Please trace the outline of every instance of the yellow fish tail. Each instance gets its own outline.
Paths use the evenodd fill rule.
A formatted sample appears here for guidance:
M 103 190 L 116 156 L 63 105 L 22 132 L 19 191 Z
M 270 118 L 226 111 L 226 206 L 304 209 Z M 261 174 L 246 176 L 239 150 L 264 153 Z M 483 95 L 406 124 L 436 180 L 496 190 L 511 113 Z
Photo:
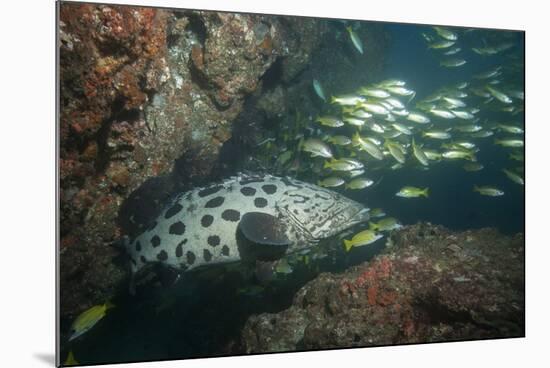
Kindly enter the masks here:
M 349 252 L 351 250 L 352 246 L 352 241 L 350 240 L 344 240 L 344 245 L 346 252 Z

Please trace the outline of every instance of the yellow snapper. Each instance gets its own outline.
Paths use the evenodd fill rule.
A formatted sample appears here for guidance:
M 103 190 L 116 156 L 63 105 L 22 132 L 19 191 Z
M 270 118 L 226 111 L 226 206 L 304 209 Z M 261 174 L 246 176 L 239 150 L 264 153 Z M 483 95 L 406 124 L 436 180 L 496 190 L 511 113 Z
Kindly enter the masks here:
M 346 252 L 349 252 L 353 247 L 357 247 L 367 245 L 373 243 L 384 236 L 382 234 L 378 234 L 371 230 L 365 230 L 360 232 L 353 236 L 351 240 L 344 240 L 344 245 Z
M 325 126 L 332 127 L 340 127 L 344 125 L 344 124 L 341 119 L 333 116 L 321 116 L 316 119 L 316 121 Z
M 524 185 L 524 181 L 522 177 L 515 173 L 507 169 L 502 169 L 502 170 L 508 178 L 518 184 L 523 185 Z
M 337 145 L 344 146 L 351 144 L 351 140 L 349 137 L 341 135 L 337 135 L 335 136 L 331 136 L 326 140 L 329 142 Z
M 412 131 L 407 127 L 404 125 L 399 123 L 395 123 L 391 125 L 393 126 L 392 127 L 397 130 L 403 134 L 408 135 L 412 135 Z
M 363 178 L 359 177 L 354 179 L 345 185 L 346 190 L 347 189 L 363 189 L 368 187 L 372 185 L 374 182 L 373 180 L 367 178 Z
M 473 152 L 469 151 L 461 150 L 450 150 L 442 153 L 442 157 L 449 159 L 464 159 L 472 161 L 477 161 L 477 160 Z
M 326 101 L 326 97 L 323 89 L 321 84 L 320 83 L 317 79 L 314 79 L 313 82 L 313 86 L 316 93 L 323 101 Z
M 355 133 L 355 134 L 352 139 L 352 144 L 355 146 L 360 147 L 358 148 L 367 152 L 367 153 L 373 157 L 378 160 L 382 160 L 384 157 L 383 153 L 381 152 L 375 144 L 370 141 L 366 139 L 361 138 L 358 133 Z
M 346 182 L 341 178 L 337 177 L 329 177 L 322 180 L 319 180 L 317 184 L 320 186 L 329 188 L 333 187 L 337 187 L 342 185 Z
M 520 127 L 515 126 L 511 125 L 499 124 L 498 123 L 497 128 L 504 131 L 508 133 L 515 134 L 520 134 L 524 133 L 524 130 Z
M 511 147 L 515 148 L 524 146 L 524 141 L 520 139 L 510 138 L 508 139 L 495 139 L 494 144 L 503 146 L 504 147 Z
M 406 119 L 413 122 L 421 124 L 426 124 L 430 122 L 430 119 L 424 115 L 418 112 L 414 112 L 412 111 L 407 115 Z
M 108 309 L 114 308 L 114 305 L 107 301 L 104 305 L 97 305 L 90 308 L 79 315 L 71 325 L 71 336 L 69 337 L 69 341 L 73 340 L 85 333 L 89 330 L 105 316 Z
M 415 157 L 422 165 L 427 166 L 429 165 L 428 158 L 425 153 L 422 149 L 421 147 L 417 146 L 413 137 L 412 141 L 413 153 Z
M 423 189 L 411 186 L 406 186 L 402 188 L 401 188 L 399 192 L 396 193 L 396 196 L 407 198 L 413 198 L 423 196 L 427 198 L 428 198 L 429 193 L 429 188 L 427 187 Z
M 428 48 L 436 49 L 440 49 L 447 48 L 454 45 L 455 43 L 455 41 L 446 40 L 442 40 L 428 45 Z
M 424 137 L 428 137 L 434 139 L 449 139 L 451 138 L 451 134 L 445 131 L 437 130 L 430 130 L 432 131 L 427 131 L 422 133 L 422 134 Z
M 369 102 L 361 102 L 357 104 L 357 107 L 371 113 L 378 115 L 386 115 L 390 112 L 382 105 L 377 103 Z
M 489 85 L 484 86 L 490 94 L 498 100 L 504 103 L 509 104 L 513 102 L 511 98 L 502 92 L 495 88 Z
M 335 171 L 350 171 L 360 169 L 364 166 L 361 162 L 351 158 L 344 158 L 340 159 L 327 161 L 324 163 L 323 168 L 328 169 Z
M 456 41 L 458 38 L 457 34 L 454 32 L 453 32 L 446 28 L 438 26 L 433 26 L 433 28 L 439 36 L 447 40 L 452 41 Z
M 439 161 L 443 158 L 442 157 L 441 153 L 431 149 L 424 149 L 424 152 L 427 158 L 432 161 Z
M 390 141 L 386 141 L 384 145 L 387 147 L 390 153 L 395 159 L 397 161 L 402 164 L 406 161 L 405 157 L 399 144 L 395 142 Z
M 358 93 L 364 96 L 380 98 L 386 98 L 392 96 L 387 91 L 377 88 L 363 87 L 359 89 Z
M 345 28 L 347 30 L 351 40 L 356 49 L 358 50 L 360 54 L 363 54 L 363 48 L 362 43 L 360 39 L 357 35 L 353 30 L 351 26 L 349 26 Z
M 326 158 L 332 158 L 333 156 L 332 152 L 329 146 L 320 140 L 315 138 L 307 138 L 301 145 L 303 151 L 311 153 L 311 157 L 318 157 L 318 156 Z
M 373 218 L 382 217 L 386 215 L 383 209 L 381 208 L 373 208 L 369 213 L 371 218 Z
M 335 96 L 331 96 L 330 103 L 333 104 L 337 104 L 341 106 L 354 106 L 358 103 L 364 101 L 365 99 L 364 97 L 354 94 L 347 94 L 345 95 Z
M 446 59 L 441 61 L 440 64 L 440 66 L 451 68 L 456 67 L 462 66 L 462 65 L 466 64 L 466 60 L 459 58 L 449 58 L 451 59 Z
M 474 191 L 486 196 L 501 196 L 505 193 L 501 190 L 493 187 L 487 186 L 480 186 L 474 185 L 473 190 Z
M 451 110 L 451 111 L 454 115 L 460 119 L 466 120 L 470 120 L 474 118 L 474 115 L 470 112 L 463 110 Z
M 451 111 L 443 109 L 442 109 L 433 108 L 429 110 L 430 113 L 436 116 L 446 119 L 454 119 L 456 116 Z
M 395 218 L 391 217 L 387 217 L 382 219 L 377 222 L 370 222 L 369 220 L 369 229 L 375 231 L 389 231 L 399 229 L 403 227 Z

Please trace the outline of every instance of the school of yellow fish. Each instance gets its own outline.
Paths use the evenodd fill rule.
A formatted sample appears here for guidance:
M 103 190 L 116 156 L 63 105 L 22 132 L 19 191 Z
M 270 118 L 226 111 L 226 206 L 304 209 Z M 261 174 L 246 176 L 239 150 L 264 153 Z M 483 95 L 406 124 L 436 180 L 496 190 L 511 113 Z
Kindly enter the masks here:
M 500 169 L 503 175 L 518 185 L 523 185 L 524 108 L 523 65 L 521 58 L 510 56 L 507 62 L 493 67 L 458 83 L 443 86 L 428 96 L 418 99 L 414 88 L 401 79 L 384 79 L 342 94 L 331 95 L 326 93 L 320 80 L 312 80 L 313 91 L 325 104 L 321 114 L 308 119 L 297 112 L 295 118 L 284 125 L 279 135 L 270 141 L 267 148 L 276 160 L 275 164 L 283 173 L 312 175 L 319 186 L 348 190 L 364 190 L 377 184 L 384 170 L 398 170 L 406 167 L 427 170 L 434 166 L 454 161 L 459 162 L 461 170 L 472 172 L 483 170 L 486 166 L 478 160 L 479 147 L 488 141 L 508 152 L 509 166 Z M 471 36 L 478 30 L 435 26 L 421 34 L 429 48 L 440 61 L 439 66 L 446 68 L 459 68 L 468 62 L 459 55 L 464 54 L 460 41 L 461 37 Z M 513 43 L 493 38 L 490 44 L 486 39 L 483 46 L 470 48 L 473 52 L 484 57 L 499 54 L 514 47 Z M 380 238 L 376 228 L 371 227 L 343 243 L 347 252 L 353 247 L 372 243 Z M 395 188 L 395 195 L 404 198 L 428 198 L 431 189 L 405 185 Z M 482 183 L 467 189 L 485 196 L 496 197 L 504 195 L 504 191 L 489 183 Z M 347 30 L 351 44 L 362 56 L 363 44 L 357 33 L 348 24 Z M 493 120 L 496 115 L 500 120 Z

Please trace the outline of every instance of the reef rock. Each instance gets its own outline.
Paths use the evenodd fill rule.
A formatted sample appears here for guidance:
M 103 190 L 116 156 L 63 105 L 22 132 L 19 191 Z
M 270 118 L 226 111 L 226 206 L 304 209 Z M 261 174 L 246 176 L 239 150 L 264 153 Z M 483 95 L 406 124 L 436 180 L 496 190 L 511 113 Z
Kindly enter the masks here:
M 108 245 L 124 234 L 139 232 L 162 206 L 166 198 L 182 185 L 193 186 L 211 177 L 222 146 L 232 136 L 233 122 L 242 111 L 246 97 L 252 94 L 261 95 L 267 78 L 277 86 L 280 73 L 291 76 L 304 69 L 309 62 L 312 52 L 319 44 L 326 26 L 317 21 L 298 18 L 288 21 L 276 16 L 189 11 L 174 11 L 154 8 L 70 3 L 62 3 L 59 11 L 60 137 L 60 250 L 61 316 L 71 319 L 84 309 L 114 297 L 126 275 L 125 270 L 111 262 L 118 253 Z M 310 31 L 302 43 L 293 38 L 305 30 Z M 285 96 L 280 87 L 275 97 Z
M 296 294 L 291 307 L 279 313 L 266 313 L 249 317 L 242 333 L 242 343 L 247 353 L 350 347 L 524 336 L 524 238 L 519 234 L 513 237 L 504 236 L 492 229 L 485 229 L 454 233 L 442 227 L 425 224 L 418 224 L 394 233 L 385 250 L 370 261 L 351 268 L 342 274 L 323 273 L 307 284 Z

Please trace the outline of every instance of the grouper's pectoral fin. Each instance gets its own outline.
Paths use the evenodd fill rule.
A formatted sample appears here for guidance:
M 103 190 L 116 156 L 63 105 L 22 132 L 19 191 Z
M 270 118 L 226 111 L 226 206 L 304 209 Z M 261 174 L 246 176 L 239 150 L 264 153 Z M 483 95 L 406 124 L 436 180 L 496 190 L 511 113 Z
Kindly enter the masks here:
M 288 247 L 293 243 L 286 237 L 286 226 L 276 217 L 266 213 L 256 212 L 248 212 L 242 216 L 237 229 L 237 242 L 241 260 L 254 262 L 258 261 L 267 262 L 274 261 L 284 256 Z

